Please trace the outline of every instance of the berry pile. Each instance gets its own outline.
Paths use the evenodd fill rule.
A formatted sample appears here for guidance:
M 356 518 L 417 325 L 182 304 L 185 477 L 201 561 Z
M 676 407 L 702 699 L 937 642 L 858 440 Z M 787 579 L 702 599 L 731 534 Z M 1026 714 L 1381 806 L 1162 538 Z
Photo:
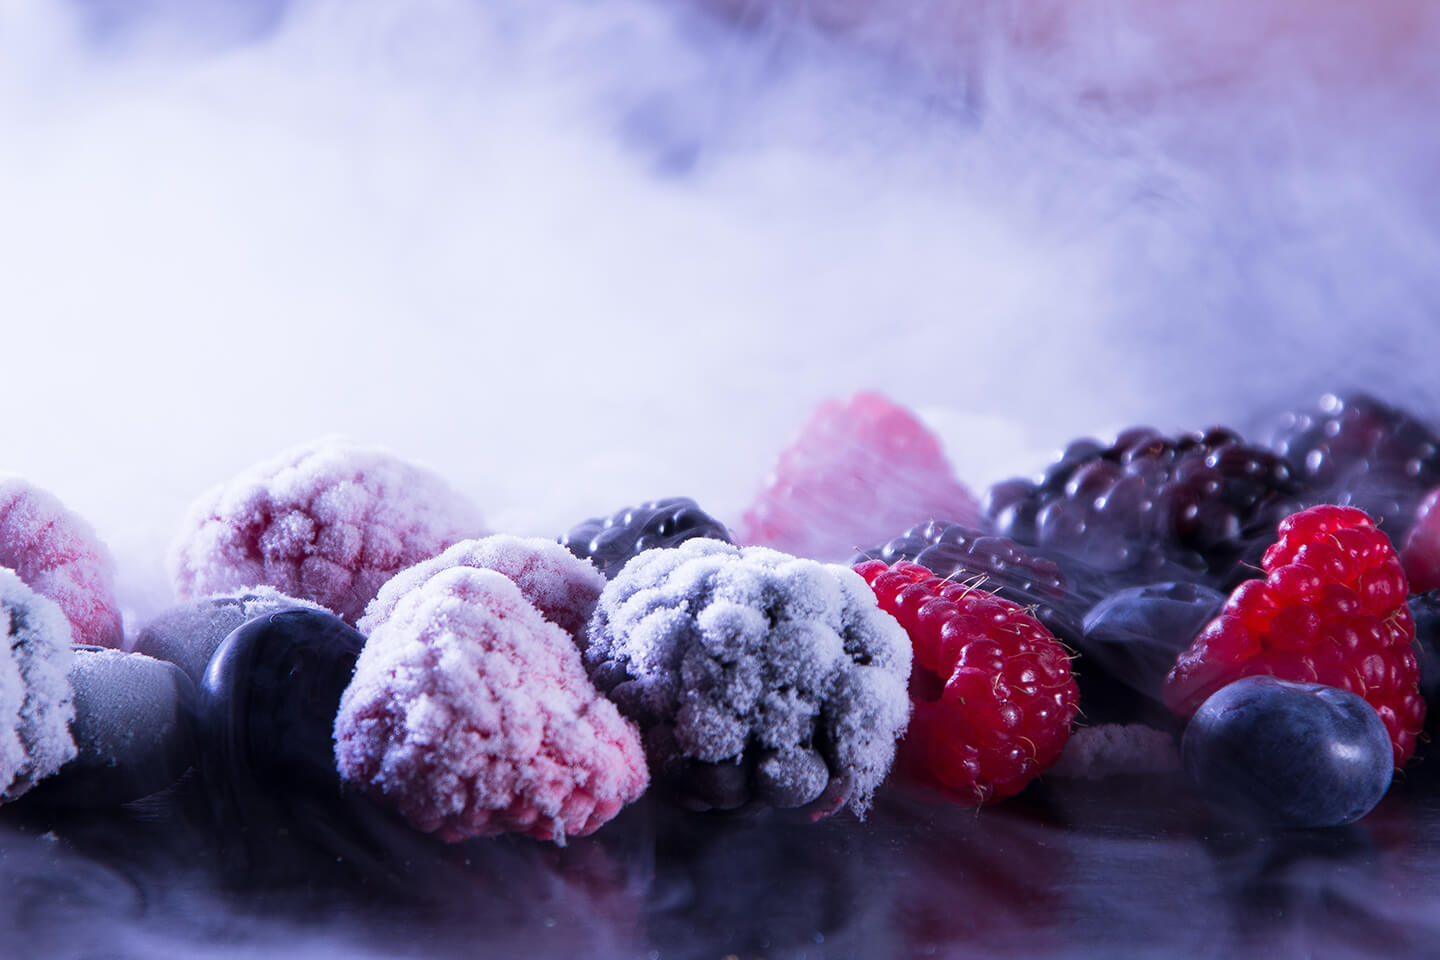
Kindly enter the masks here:
M 915 659 L 910 682 L 913 717 L 899 753 L 898 767 L 906 776 L 935 785 L 962 804 L 984 804 L 1015 794 L 1056 761 L 1066 743 L 1078 706 L 1078 692 L 1064 647 L 1035 619 L 1011 602 L 965 584 L 937 577 L 927 568 L 903 560 L 890 566 L 879 560 L 861 563 L 854 568 L 874 590 L 882 609 L 896 617 L 910 636 Z

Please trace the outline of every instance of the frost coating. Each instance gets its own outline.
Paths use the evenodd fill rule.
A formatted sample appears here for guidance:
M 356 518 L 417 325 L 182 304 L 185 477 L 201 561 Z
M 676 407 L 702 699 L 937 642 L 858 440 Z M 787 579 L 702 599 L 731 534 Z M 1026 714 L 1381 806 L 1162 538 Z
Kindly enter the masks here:
M 58 604 L 71 625 L 74 642 L 111 647 L 121 647 L 123 636 L 121 618 L 114 590 L 114 564 L 106 548 L 84 520 L 66 508 L 57 498 L 14 475 L 0 474 L 0 566 L 13 570 L 30 588 Z
M 677 548 L 646 551 L 630 562 L 603 592 L 589 628 L 585 665 L 599 684 L 644 731 L 653 764 L 678 774 L 682 787 L 715 806 L 738 805 L 754 797 L 777 806 L 796 807 L 816 802 L 827 788 L 848 794 L 850 808 L 861 815 L 889 768 L 909 714 L 907 688 L 912 654 L 907 634 L 878 604 L 863 580 L 847 568 L 810 561 L 760 547 L 741 548 L 713 540 L 691 540 Z
M 304 608 L 321 609 L 317 604 L 285 595 L 272 587 L 258 586 L 253 588 L 193 600 L 162 612 L 142 628 L 133 645 L 134 652 L 178 665 L 196 684 L 201 683 L 211 657 L 222 641 L 235 629 L 252 619 L 286 609 Z
M 205 493 L 192 507 L 169 559 L 173 581 L 182 600 L 265 584 L 291 595 L 315 601 L 353 624 L 385 581 L 403 568 L 433 556 L 453 543 L 483 531 L 478 512 L 434 474 L 384 453 L 327 442 L 286 452 Z
M 455 567 L 470 567 L 497 571 L 514 582 L 528 601 L 547 619 L 559 626 L 574 637 L 583 629 L 606 582 L 603 576 L 590 562 L 576 558 L 564 547 L 548 539 L 495 535 L 486 538 L 462 541 L 433 558 L 401 571 L 385 584 L 368 607 L 358 626 L 362 633 L 370 633 L 374 626 L 388 617 L 404 595 L 443 570 Z
M 340 705 L 335 724 L 336 764 L 342 777 L 397 808 L 415 827 L 453 841 L 511 831 L 554 840 L 591 833 L 644 791 L 649 778 L 638 733 L 590 684 L 571 636 L 541 616 L 513 582 L 500 573 L 461 566 L 443 570 L 402 596 L 388 617 L 375 623 Z
M 4 654 L 0 656 L 0 786 L 0 800 L 13 800 L 77 755 L 69 726 L 74 717 L 73 693 L 67 677 L 73 659 L 71 626 L 58 604 L 32 590 L 11 570 L 0 567 L 0 629 L 4 634 Z

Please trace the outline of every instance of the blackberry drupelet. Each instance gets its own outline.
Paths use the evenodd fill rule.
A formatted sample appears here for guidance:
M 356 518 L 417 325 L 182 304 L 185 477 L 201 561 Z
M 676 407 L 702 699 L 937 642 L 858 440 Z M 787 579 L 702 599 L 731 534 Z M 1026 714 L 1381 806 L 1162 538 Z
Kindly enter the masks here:
M 692 498 L 672 497 L 643 503 L 636 507 L 627 507 L 608 517 L 591 518 L 575 526 L 558 541 L 579 558 L 591 560 L 607 579 L 612 579 L 629 560 L 645 550 L 658 547 L 674 547 L 693 538 L 706 538 L 734 543 L 725 525 L 703 511 Z
M 997 532 L 1058 561 L 1072 592 L 1096 601 L 1119 585 L 1186 580 L 1226 589 L 1258 574 L 1258 562 L 1280 519 L 1300 508 L 1300 489 L 1289 463 L 1272 451 L 1245 443 L 1237 433 L 1219 426 L 1170 438 L 1149 427 L 1138 427 L 1122 432 L 1109 447 L 1089 439 L 1073 442 L 1037 483 L 1016 479 L 995 485 L 987 498 L 986 511 Z
M 1285 414 L 1271 435 L 1270 447 L 1288 462 L 1295 477 L 1306 488 L 1306 503 L 1326 502 L 1357 507 L 1372 516 L 1397 547 L 1403 545 L 1419 504 L 1430 490 L 1440 485 L 1440 439 L 1428 425 L 1406 411 L 1362 393 L 1348 394 L 1326 394 L 1313 409 Z

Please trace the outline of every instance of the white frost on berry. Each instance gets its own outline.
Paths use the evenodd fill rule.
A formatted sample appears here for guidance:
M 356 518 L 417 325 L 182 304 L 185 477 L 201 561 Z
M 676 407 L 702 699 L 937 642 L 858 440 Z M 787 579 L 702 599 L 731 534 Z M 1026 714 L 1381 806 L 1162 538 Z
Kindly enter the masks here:
M 806 794 L 797 806 L 817 796 L 825 784 L 815 764 L 821 753 L 830 777 L 853 777 L 852 810 L 861 815 L 892 764 L 896 742 L 908 722 L 911 649 L 905 630 L 878 606 L 873 593 L 859 576 L 844 566 L 823 564 L 760 547 L 741 548 L 715 540 L 695 539 L 676 548 L 645 551 L 632 560 L 603 591 L 589 628 L 585 661 L 593 676 L 622 669 L 626 678 L 612 694 L 644 728 L 673 725 L 673 739 L 684 755 L 706 763 L 733 761 L 749 748 L 765 752 L 758 775 Z
M 0 800 L 13 800 L 77 755 L 69 726 L 74 717 L 73 691 L 67 677 L 73 658 L 71 624 L 60 607 L 25 584 L 12 570 L 0 567 L 0 642 L 5 650 L 0 656 Z
M 403 570 L 385 583 L 368 607 L 357 628 L 367 634 L 388 617 L 403 596 L 443 570 L 458 567 L 495 570 L 515 582 L 525 597 L 546 618 L 574 637 L 581 633 L 606 582 L 592 563 L 578 558 L 554 540 L 496 535 L 456 543 L 439 555 Z
M 13 570 L 31 589 L 57 603 L 70 622 L 74 642 L 109 647 L 121 647 L 123 640 L 122 623 L 114 588 L 114 565 L 109 552 L 89 525 L 52 495 L 17 476 L 0 473 L 0 566 Z
M 343 694 L 335 724 L 336 760 L 341 776 L 393 806 L 417 828 L 452 841 L 513 831 L 553 840 L 591 833 L 644 791 L 649 775 L 637 730 L 590 684 L 571 636 L 541 615 L 512 581 L 499 572 L 459 566 L 440 571 L 401 596 L 389 614 L 375 626 L 357 662 L 352 682 Z
M 455 542 L 484 533 L 478 511 L 435 474 L 385 453 L 328 441 L 292 450 L 249 469 L 231 481 L 209 490 L 193 505 L 170 555 L 171 576 L 181 599 L 264 585 L 314 601 L 353 624 L 384 583 L 399 570 L 435 555 Z
M 252 619 L 286 609 L 305 608 L 318 610 L 323 608 L 313 602 L 289 596 L 271 587 L 262 585 L 190 601 L 163 611 L 143 627 L 134 640 L 133 651 L 177 665 L 197 683 L 201 682 L 211 657 L 223 640 L 235 629 Z
M 1095 726 L 1082 726 L 1074 729 L 1065 748 L 1056 764 L 1047 773 L 1055 777 L 1097 780 L 1117 775 L 1152 774 L 1174 772 L 1180 769 L 1179 751 L 1172 734 L 1143 724 L 1104 724 Z

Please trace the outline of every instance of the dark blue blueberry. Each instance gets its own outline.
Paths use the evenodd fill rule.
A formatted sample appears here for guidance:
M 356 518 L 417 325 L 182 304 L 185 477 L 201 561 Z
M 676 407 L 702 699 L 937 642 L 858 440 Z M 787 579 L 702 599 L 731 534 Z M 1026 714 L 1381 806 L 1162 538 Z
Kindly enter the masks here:
M 1440 719 L 1440 680 L 1440 589 L 1411 595 L 1408 601 L 1415 625 L 1415 648 L 1420 671 L 1419 688 L 1428 708 L 1427 714 L 1430 719 Z
M 99 807 L 116 805 L 145 797 L 171 785 L 190 768 L 194 755 L 193 726 L 196 694 L 194 684 L 178 666 L 146 656 L 98 647 L 75 647 L 75 659 L 67 676 L 74 691 L 75 718 L 70 727 L 79 754 L 31 792 L 38 802 L 75 807 Z
M 1362 698 L 1338 688 L 1255 675 L 1226 686 L 1206 700 L 1188 724 L 1182 742 L 1182 761 L 1191 778 L 1215 800 L 1232 810 L 1278 826 L 1300 828 L 1330 827 L 1353 822 L 1371 811 L 1387 791 L 1393 775 L 1393 748 L 1380 716 Z
M 335 793 L 340 783 L 334 760 L 333 727 L 341 695 L 349 683 L 365 637 L 338 617 L 321 610 L 294 609 L 258 617 L 233 630 L 217 648 L 204 675 L 200 693 L 199 725 L 208 779 L 236 790 L 310 790 Z
M 613 579 L 628 561 L 644 550 L 660 547 L 674 547 L 693 538 L 707 538 L 733 542 L 725 526 L 707 514 L 690 498 L 674 497 L 643 503 L 636 507 L 627 507 L 608 517 L 590 518 L 574 527 L 558 541 L 579 558 L 591 560 L 607 579 Z
M 1082 695 L 1082 710 L 1090 722 L 1129 722 L 1140 719 L 1151 704 L 1159 703 L 1162 683 L 1180 653 L 1188 648 L 1201 629 L 1218 614 L 1227 599 L 1225 593 L 1191 582 L 1168 582 L 1123 589 L 1103 599 L 1084 616 L 1082 636 L 1077 643 L 1082 659 L 1075 666 Z

